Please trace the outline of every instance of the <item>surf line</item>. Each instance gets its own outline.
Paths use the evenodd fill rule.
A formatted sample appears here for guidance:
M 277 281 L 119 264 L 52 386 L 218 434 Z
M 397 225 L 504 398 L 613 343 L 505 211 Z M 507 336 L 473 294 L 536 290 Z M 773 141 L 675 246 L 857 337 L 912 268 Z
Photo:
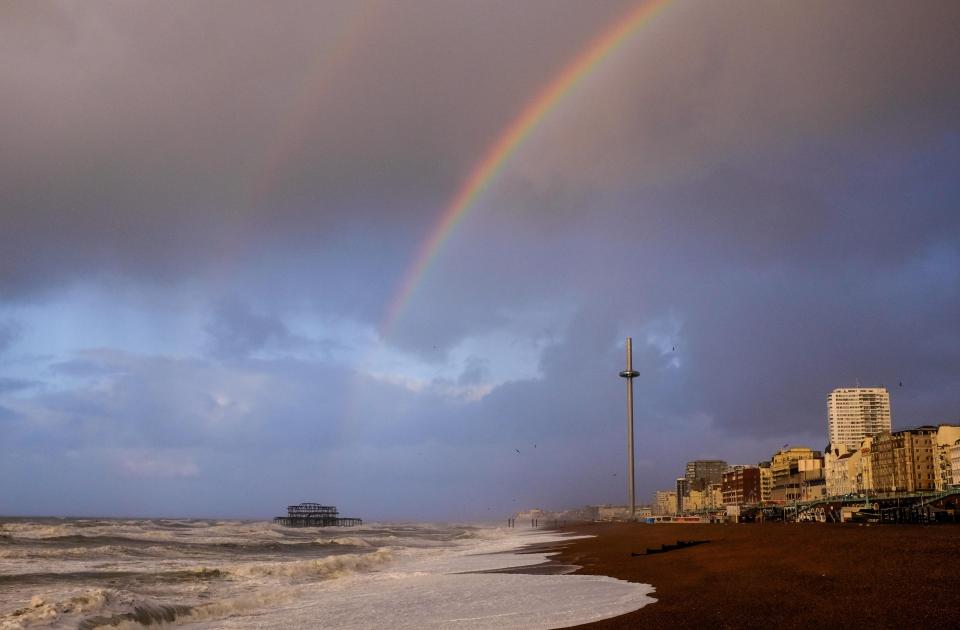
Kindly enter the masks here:
M 502 170 L 509 159 L 562 99 L 568 94 L 587 76 L 643 26 L 647 24 L 669 4 L 671 0 L 644 0 L 615 22 L 586 46 L 527 103 L 518 114 L 500 133 L 475 164 L 417 249 L 415 257 L 404 273 L 392 296 L 380 327 L 381 336 L 387 338 L 410 301 L 417 287 L 447 240 L 475 203 L 478 198 Z

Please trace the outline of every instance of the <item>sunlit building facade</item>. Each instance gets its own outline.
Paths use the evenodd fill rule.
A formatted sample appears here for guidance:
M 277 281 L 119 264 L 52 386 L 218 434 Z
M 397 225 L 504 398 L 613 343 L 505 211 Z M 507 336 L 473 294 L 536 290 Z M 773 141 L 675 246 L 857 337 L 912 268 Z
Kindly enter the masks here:
M 781 449 L 771 458 L 771 469 L 773 480 L 773 487 L 771 493 L 771 501 L 778 503 L 803 500 L 820 496 L 826 493 L 825 481 L 823 467 L 823 459 L 821 453 L 807 447 L 792 447 Z
M 677 513 L 677 495 L 675 491 L 662 490 L 655 493 L 654 512 L 655 515 L 672 515 Z
M 753 466 L 736 466 L 723 475 L 722 492 L 723 504 L 729 506 L 756 505 L 761 501 L 761 477 L 760 468 Z
M 848 450 L 858 449 L 864 438 L 892 429 L 889 394 L 886 388 L 865 388 L 857 387 L 835 389 L 827 396 L 828 420 L 828 429 L 831 448 L 843 447 Z
M 772 497 L 773 479 L 771 465 L 770 461 L 759 462 L 760 484 L 760 494 L 761 502 L 770 502 Z
M 924 426 L 916 428 L 893 432 L 883 432 L 873 438 L 871 457 L 874 489 L 883 492 L 910 492 L 932 490 L 936 488 L 935 460 L 937 427 Z
M 960 485 L 960 439 L 950 448 L 950 456 L 952 468 L 952 485 Z
M 954 466 L 950 451 L 960 438 L 960 426 L 945 424 L 940 424 L 935 437 L 935 471 L 936 475 L 935 486 L 937 490 L 942 490 L 954 483 Z

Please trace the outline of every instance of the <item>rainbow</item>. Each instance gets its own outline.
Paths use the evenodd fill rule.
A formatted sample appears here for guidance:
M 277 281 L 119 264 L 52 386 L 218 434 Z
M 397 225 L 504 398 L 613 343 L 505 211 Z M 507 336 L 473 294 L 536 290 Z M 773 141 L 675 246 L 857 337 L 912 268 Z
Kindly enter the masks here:
M 487 149 L 445 208 L 427 237 L 423 240 L 413 261 L 404 274 L 390 302 L 380 329 L 382 335 L 387 336 L 410 300 L 417 286 L 446 241 L 474 204 L 480 195 L 503 169 L 506 163 L 532 132 L 548 115 L 563 97 L 642 26 L 648 23 L 671 0 L 645 0 L 614 23 L 587 46 L 554 77 L 518 114 Z

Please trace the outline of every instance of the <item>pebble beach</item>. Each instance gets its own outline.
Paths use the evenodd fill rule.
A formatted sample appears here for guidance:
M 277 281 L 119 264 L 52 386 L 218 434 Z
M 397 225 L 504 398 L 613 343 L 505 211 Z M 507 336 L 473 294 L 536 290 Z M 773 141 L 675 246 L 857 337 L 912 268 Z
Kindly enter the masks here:
M 568 532 L 592 535 L 563 543 L 554 559 L 558 563 L 580 565 L 578 573 L 603 575 L 653 585 L 656 602 L 624 615 L 578 627 L 595 629 L 634 628 L 812 628 L 847 627 L 900 628 L 956 628 L 960 622 L 960 526 L 866 525 L 808 523 L 792 524 L 597 524 L 569 527 Z M 647 556 L 645 549 L 692 539 L 711 542 Z

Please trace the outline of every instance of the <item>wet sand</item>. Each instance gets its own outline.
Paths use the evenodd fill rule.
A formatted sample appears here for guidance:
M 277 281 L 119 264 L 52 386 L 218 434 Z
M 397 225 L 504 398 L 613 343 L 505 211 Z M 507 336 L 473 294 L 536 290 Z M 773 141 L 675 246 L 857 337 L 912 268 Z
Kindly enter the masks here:
M 960 628 L 960 526 L 796 524 L 768 523 L 762 524 L 689 525 L 591 524 L 569 527 L 566 531 L 596 536 L 561 545 L 555 562 L 582 566 L 577 573 L 604 575 L 654 585 L 656 602 L 627 615 L 581 626 L 585 628 L 860 628 Z M 711 540 L 706 544 L 649 555 L 631 556 L 652 547 L 693 539 Z

